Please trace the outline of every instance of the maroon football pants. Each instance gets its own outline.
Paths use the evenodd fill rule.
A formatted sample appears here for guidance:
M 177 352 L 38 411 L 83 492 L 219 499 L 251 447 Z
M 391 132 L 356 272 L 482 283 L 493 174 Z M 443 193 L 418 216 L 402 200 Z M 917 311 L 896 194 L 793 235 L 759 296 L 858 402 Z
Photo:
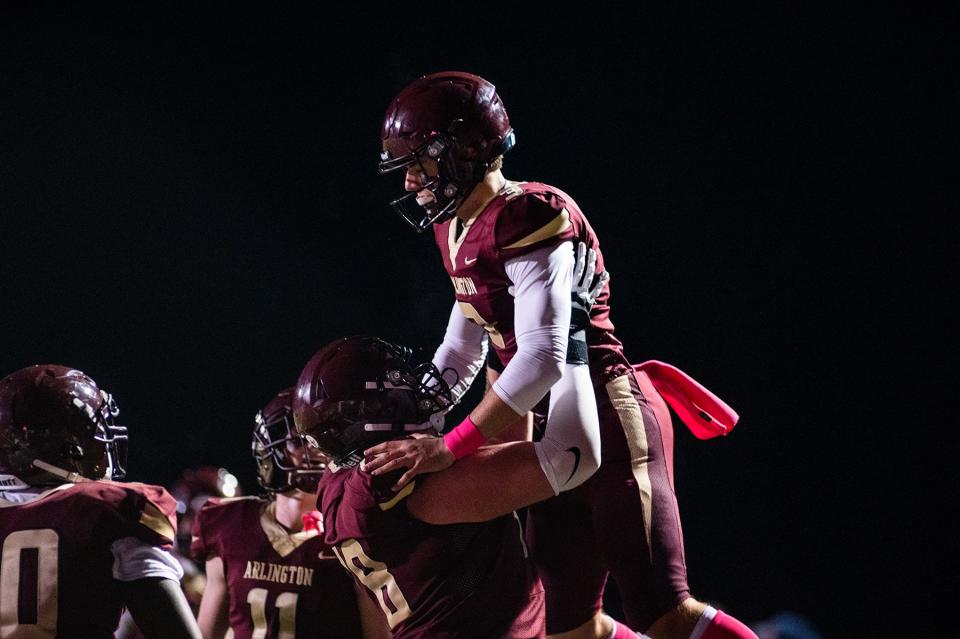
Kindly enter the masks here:
M 547 634 L 569 631 L 590 619 L 601 608 L 603 589 L 609 574 L 617 581 L 628 626 L 642 631 L 689 596 L 681 527 L 673 481 L 673 429 L 667 405 L 654 388 L 643 372 L 621 376 L 595 389 L 603 441 L 601 468 L 581 486 L 530 508 L 527 535 L 531 555 L 540 572 L 546 592 Z

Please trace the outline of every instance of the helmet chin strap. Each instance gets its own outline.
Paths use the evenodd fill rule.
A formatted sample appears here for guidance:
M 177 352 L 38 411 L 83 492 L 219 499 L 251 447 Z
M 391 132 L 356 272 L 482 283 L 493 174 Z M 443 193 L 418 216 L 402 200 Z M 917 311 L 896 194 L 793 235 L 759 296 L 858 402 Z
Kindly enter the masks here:
M 49 464 L 39 459 L 34 459 L 32 465 L 48 473 L 72 483 L 78 483 L 92 481 L 75 472 L 72 472 Z

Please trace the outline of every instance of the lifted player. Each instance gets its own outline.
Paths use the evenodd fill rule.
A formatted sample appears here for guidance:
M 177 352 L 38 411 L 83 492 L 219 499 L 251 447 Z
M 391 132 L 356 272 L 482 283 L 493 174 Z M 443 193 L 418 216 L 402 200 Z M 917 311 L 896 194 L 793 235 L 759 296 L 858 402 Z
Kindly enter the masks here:
M 624 355 L 609 316 L 609 290 L 605 286 L 591 312 L 586 331 L 568 342 L 561 321 L 566 290 L 561 280 L 568 267 L 571 241 L 581 241 L 598 256 L 598 268 L 604 268 L 597 237 L 574 200 L 561 190 L 543 183 L 506 181 L 501 171 L 503 155 L 513 147 L 515 138 L 506 111 L 492 84 L 469 73 L 445 72 L 422 77 L 404 89 L 389 105 L 382 127 L 381 172 L 403 171 L 406 194 L 392 204 L 416 231 L 432 230 L 457 298 L 443 342 L 433 360 L 439 369 L 454 368 L 465 381 L 482 365 L 484 336 L 488 337 L 505 369 L 467 419 L 441 440 L 391 441 L 369 449 L 368 467 L 375 473 L 407 468 L 400 485 L 419 473 L 446 468 L 526 414 L 557 381 L 563 361 L 589 361 L 599 414 L 603 463 L 598 472 L 580 486 L 531 509 L 527 539 L 547 590 L 547 632 L 565 639 L 629 635 L 600 614 L 603 587 L 609 574 L 617 579 L 628 623 L 658 639 L 735 639 L 755 637 L 744 625 L 689 596 L 681 530 L 672 476 L 673 433 L 668 413 L 647 372 L 636 374 Z M 692 413 L 692 419 L 710 435 L 726 431 L 715 422 Z M 558 417 L 551 408 L 547 434 Z
M 105 480 L 124 478 L 126 428 L 113 424 L 118 411 L 112 397 L 81 371 L 58 365 L 40 365 L 19 370 L 0 380 L 0 619 L 0 634 L 4 637 L 56 637 L 111 638 L 126 605 L 147 638 L 197 638 L 201 636 L 178 583 L 183 571 L 170 553 L 175 534 L 175 505 L 169 494 L 159 486 Z
M 325 466 L 325 457 L 306 448 L 292 424 L 291 389 L 280 393 L 257 414 L 252 443 L 253 455 L 257 463 L 258 481 L 269 497 L 211 498 L 194 519 L 192 548 L 199 561 L 206 561 L 207 584 L 202 599 L 198 619 L 205 638 L 221 639 L 230 628 L 235 639 L 292 639 L 296 637 L 385 639 L 390 636 L 380 610 L 350 581 L 320 534 L 323 526 L 316 510 L 316 488 Z
M 335 461 L 319 486 L 326 530 L 325 539 L 336 546 L 340 559 L 381 606 L 396 637 L 490 638 L 528 638 L 544 636 L 543 590 L 525 550 L 514 510 L 553 495 L 555 482 L 569 488 L 590 474 L 571 462 L 571 451 L 583 447 L 585 457 L 595 459 L 598 440 L 584 436 L 584 430 L 596 430 L 596 410 L 585 364 L 566 364 L 561 381 L 552 389 L 550 405 L 554 415 L 568 415 L 570 419 L 556 421 L 548 434 L 538 443 L 520 442 L 485 448 L 449 469 L 405 485 L 397 494 L 394 490 L 397 473 L 375 476 L 358 467 L 368 446 L 398 438 L 417 437 L 428 441 L 442 429 L 444 414 L 452 404 L 456 392 L 433 364 L 412 365 L 410 351 L 375 338 L 355 337 L 332 342 L 313 357 L 299 377 L 295 402 L 296 427 Z M 586 278 L 571 289 L 578 305 L 587 311 L 598 289 Z M 573 333 L 583 327 L 572 322 L 568 327 Z M 480 495 L 476 491 L 477 484 L 488 488 Z

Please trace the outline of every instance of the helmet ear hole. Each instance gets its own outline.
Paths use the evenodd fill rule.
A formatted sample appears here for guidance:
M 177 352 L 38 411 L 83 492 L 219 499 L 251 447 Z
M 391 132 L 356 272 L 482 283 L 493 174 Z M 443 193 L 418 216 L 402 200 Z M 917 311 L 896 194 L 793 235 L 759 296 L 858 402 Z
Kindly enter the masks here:
M 75 462 L 83 459 L 84 455 L 84 450 L 80 445 L 74 442 L 70 442 L 65 444 L 62 455 L 66 459 Z
M 446 148 L 445 144 L 441 138 L 438 138 L 428 144 L 425 150 L 427 156 L 434 160 L 438 159 Z

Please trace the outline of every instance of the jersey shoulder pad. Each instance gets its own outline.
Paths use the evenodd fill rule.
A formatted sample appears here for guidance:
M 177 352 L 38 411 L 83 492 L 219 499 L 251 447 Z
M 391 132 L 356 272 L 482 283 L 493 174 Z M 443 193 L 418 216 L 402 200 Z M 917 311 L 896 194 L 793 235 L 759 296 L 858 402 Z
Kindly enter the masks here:
M 506 187 L 505 202 L 496 219 L 494 235 L 496 247 L 504 258 L 515 257 L 542 247 L 554 245 L 572 238 L 573 234 L 570 218 L 563 195 L 551 187 L 536 183 L 524 183 Z
M 245 529 L 250 519 L 247 515 L 252 511 L 255 519 L 259 517 L 259 513 L 263 500 L 255 496 L 229 498 L 210 498 L 197 513 L 192 525 L 190 553 L 197 561 L 204 561 L 211 556 L 222 556 L 224 546 L 233 538 L 237 538 L 247 533 Z
M 101 516 L 105 518 L 113 536 L 120 538 L 131 536 L 150 544 L 168 548 L 172 546 L 175 538 L 177 525 L 176 514 L 176 502 L 164 487 L 133 482 L 128 483 L 100 480 L 76 484 L 73 492 L 88 501 L 91 510 L 98 509 Z

